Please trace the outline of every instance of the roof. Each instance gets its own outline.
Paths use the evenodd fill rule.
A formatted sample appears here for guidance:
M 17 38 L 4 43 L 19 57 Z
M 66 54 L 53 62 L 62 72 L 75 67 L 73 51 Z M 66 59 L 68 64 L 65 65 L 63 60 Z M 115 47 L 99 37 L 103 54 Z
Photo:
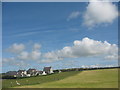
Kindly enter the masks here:
M 43 71 L 48 72 L 46 71 L 50 71 L 51 67 L 44 67 Z
M 33 69 L 29 68 L 31 69 L 27 69 L 29 70 L 33 71 L 31 70 L 35 70 L 37 69 Z
M 41 74 L 44 72 L 42 71 L 36 71 Z
M 27 72 L 29 75 L 31 72 L 38 71 L 35 69 L 28 69 Z
M 23 72 L 27 70 L 25 70 L 18 70 L 18 72 Z
M 11 75 L 9 76 L 16 75 L 17 75 L 17 71 L 9 71 L 5 74 L 7 75 Z

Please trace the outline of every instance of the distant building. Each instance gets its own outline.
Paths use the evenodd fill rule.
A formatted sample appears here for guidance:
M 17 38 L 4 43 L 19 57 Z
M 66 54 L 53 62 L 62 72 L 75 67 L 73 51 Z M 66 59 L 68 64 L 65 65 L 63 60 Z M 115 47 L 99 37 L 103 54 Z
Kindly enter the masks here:
M 37 74 L 38 75 L 42 75 L 43 73 L 43 71 L 37 71 L 36 75 Z
M 27 70 L 27 75 L 30 76 L 36 76 L 37 74 L 37 70 L 35 69 L 31 69 Z
M 18 72 L 25 74 L 27 74 L 27 71 L 25 70 L 18 70 Z
M 61 70 L 57 71 L 60 73 L 61 73 Z
M 45 75 L 54 73 L 52 67 L 44 67 L 43 71 L 39 71 L 35 69 L 31 69 L 31 68 L 26 71 L 26 70 L 10 71 L 6 72 L 5 75 L 6 76 L 20 77 L 27 77 L 41 75 Z M 60 73 L 60 72 L 59 71 L 59 73 Z
M 18 72 L 17 72 L 20 77 L 26 77 L 27 75 L 27 71 L 25 70 L 18 70 Z
M 7 71 L 5 75 L 7 76 L 10 76 L 17 77 L 18 74 L 17 71 L 9 71 L 8 72 Z
M 43 75 L 47 75 L 47 74 L 44 70 L 42 74 Z
M 50 74 L 54 73 L 52 67 L 44 67 L 43 72 L 44 70 L 46 74 Z
M 43 71 L 39 71 L 39 74 L 42 75 L 43 73 Z

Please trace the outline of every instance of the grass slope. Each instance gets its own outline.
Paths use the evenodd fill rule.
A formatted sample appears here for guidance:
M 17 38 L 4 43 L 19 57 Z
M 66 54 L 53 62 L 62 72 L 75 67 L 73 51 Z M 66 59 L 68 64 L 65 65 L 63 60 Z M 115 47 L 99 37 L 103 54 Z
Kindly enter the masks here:
M 94 70 L 84 71 L 80 73 L 76 73 L 78 72 L 75 73 L 77 74 L 73 76 L 72 75 L 69 77 L 59 80 L 58 80 L 51 82 L 41 83 L 43 84 L 31 85 L 21 86 L 18 88 L 118 88 L 118 69 L 103 69 L 101 70 Z M 64 74 L 68 74 L 69 75 L 70 73 L 74 73 L 76 72 L 65 72 L 67 73 L 63 73 Z M 63 76 L 61 75 L 62 73 L 59 75 Z
M 5 88 L 9 88 L 13 87 L 18 86 L 16 83 L 16 81 L 20 83 L 21 85 L 20 86 L 26 85 L 30 85 L 41 84 L 49 82 L 56 81 L 67 78 L 71 76 L 73 76 L 81 72 L 79 71 L 75 71 L 71 72 L 67 72 L 57 73 L 45 76 L 39 76 L 27 78 L 19 79 L 10 79 L 2 80 L 2 87 Z

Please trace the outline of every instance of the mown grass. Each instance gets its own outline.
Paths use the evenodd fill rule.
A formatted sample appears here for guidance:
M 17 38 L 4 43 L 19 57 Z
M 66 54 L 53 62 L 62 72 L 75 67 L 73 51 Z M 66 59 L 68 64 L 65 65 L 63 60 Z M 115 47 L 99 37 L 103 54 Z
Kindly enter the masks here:
M 21 84 L 20 85 L 21 86 L 28 85 L 26 86 L 32 85 L 41 84 L 49 82 L 56 81 L 67 78 L 68 77 L 73 76 L 81 72 L 79 71 L 73 71 L 69 72 L 55 73 L 50 75 L 44 76 L 39 76 L 27 78 L 17 79 L 6 79 L 2 81 L 2 88 L 9 88 L 19 86 L 19 85 L 17 85 L 16 81 Z
M 76 73 L 78 72 L 75 73 L 77 74 L 73 76 L 72 75 L 69 77 L 63 79 L 50 82 L 43 83 L 41 84 L 31 85 L 21 86 L 16 88 L 118 88 L 118 69 L 103 69 L 101 70 L 92 70 L 84 71 L 80 73 Z M 69 73 L 74 73 L 76 72 L 66 72 L 67 73 L 63 73 L 69 75 Z

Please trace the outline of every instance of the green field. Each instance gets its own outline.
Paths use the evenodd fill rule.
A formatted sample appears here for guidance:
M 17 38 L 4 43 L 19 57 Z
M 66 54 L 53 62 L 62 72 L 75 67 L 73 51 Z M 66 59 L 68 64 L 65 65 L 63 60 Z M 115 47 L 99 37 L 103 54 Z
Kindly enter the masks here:
M 16 88 L 117 88 L 118 86 L 118 69 L 102 69 L 100 70 L 95 70 L 81 71 L 83 72 L 79 71 L 63 72 L 50 75 L 44 76 L 40 76 L 28 78 L 18 79 L 10 80 L 12 79 L 8 80 L 3 80 L 3 88 L 13 87 Z M 16 80 L 22 85 L 18 86 L 16 83 Z M 11 83 L 12 81 L 12 85 Z

